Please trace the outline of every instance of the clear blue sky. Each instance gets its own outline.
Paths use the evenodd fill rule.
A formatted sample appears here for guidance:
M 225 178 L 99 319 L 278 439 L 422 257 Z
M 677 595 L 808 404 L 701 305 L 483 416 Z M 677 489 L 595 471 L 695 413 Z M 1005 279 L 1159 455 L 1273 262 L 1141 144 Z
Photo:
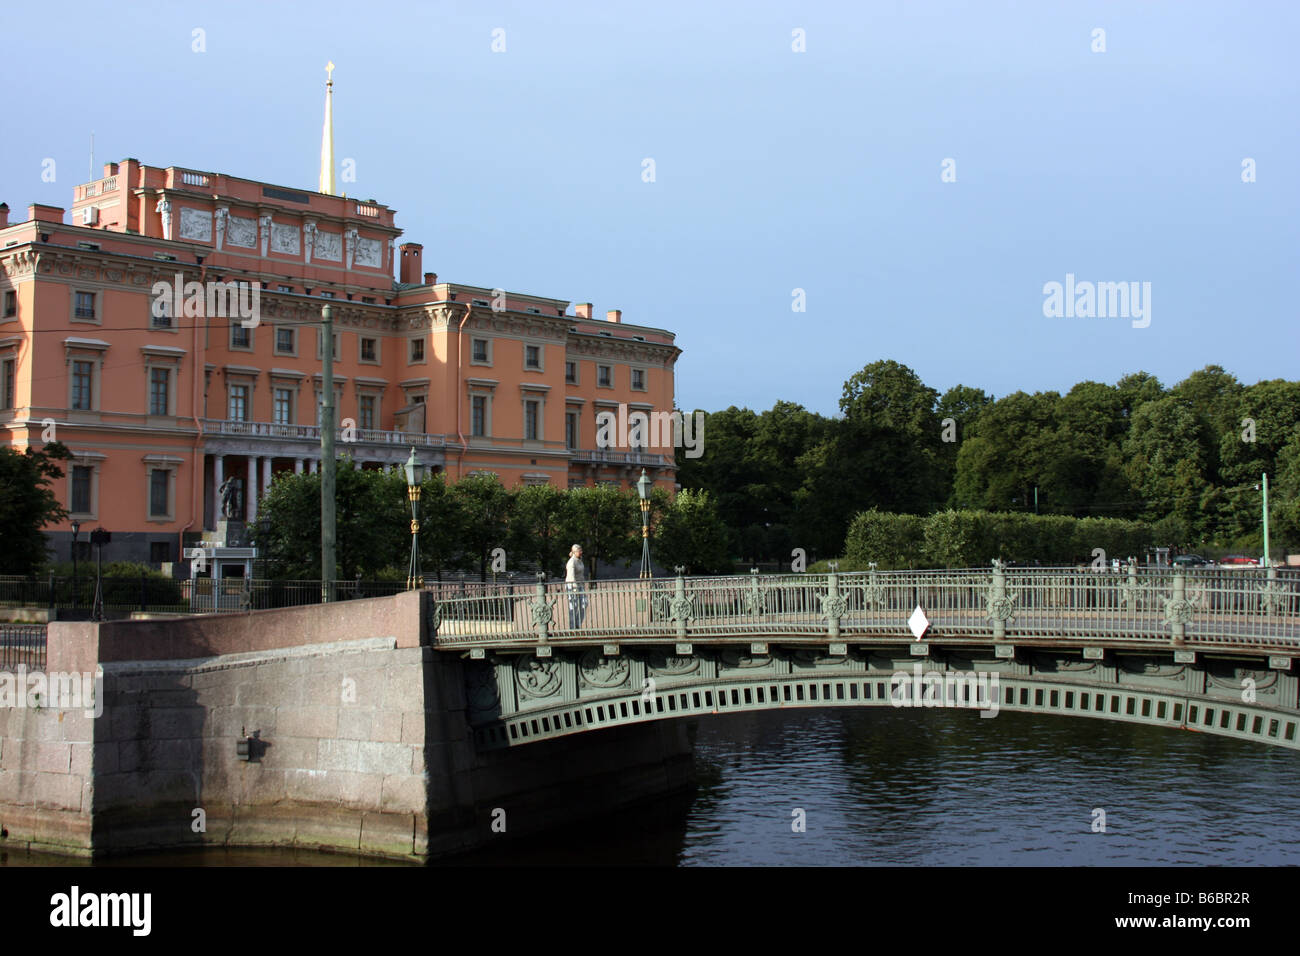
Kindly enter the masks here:
M 682 349 L 676 395 L 683 408 L 769 407 L 780 398 L 833 414 L 845 378 L 877 358 L 900 360 L 940 391 L 961 382 L 996 394 L 1058 388 L 1149 369 L 1168 385 L 1213 362 L 1246 381 L 1298 375 L 1300 344 L 1296 291 L 1300 196 L 1296 36 L 1300 34 L 1300 3 L 1270 2 L 774 3 L 478 3 L 4 2 L 0 17 L 9 95 L 0 148 L 0 196 L 19 219 L 30 201 L 70 206 L 73 187 L 86 179 L 90 130 L 98 163 L 133 156 L 150 165 L 183 165 L 311 189 L 317 181 L 325 61 L 336 62 L 335 154 L 356 160 L 357 181 L 339 188 L 392 205 L 407 239 L 424 243 L 424 265 L 443 279 L 623 308 L 625 320 L 673 329 Z M 1123 319 L 1044 318 L 1042 285 L 1070 273 L 1082 280 L 1151 282 L 1151 325 L 1139 330 Z M 791 312 L 792 289 L 806 290 L 807 312 Z M 1245 157 L 1257 162 L 1257 183 L 1240 181 Z M 40 180 L 44 158 L 57 160 L 57 182 Z M 957 182 L 940 182 L 943 159 L 955 159 Z M 806 31 L 806 53 L 791 51 L 794 29 Z M 656 182 L 641 181 L 645 157 L 656 161 Z M 1105 29 L 1105 53 L 1092 53 L 1094 28 Z M 505 53 L 491 51 L 496 28 L 505 30 Z M 203 29 L 206 52 L 192 51 L 194 29 Z

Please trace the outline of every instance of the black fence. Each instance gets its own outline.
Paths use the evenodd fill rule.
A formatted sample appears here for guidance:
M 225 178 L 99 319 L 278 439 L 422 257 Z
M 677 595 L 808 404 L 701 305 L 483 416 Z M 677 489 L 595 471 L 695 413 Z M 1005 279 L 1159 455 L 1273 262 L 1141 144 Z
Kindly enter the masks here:
M 13 671 L 23 664 L 30 670 L 43 670 L 46 662 L 46 625 L 0 623 L 0 671 Z M 23 688 L 17 688 L 19 693 L 25 692 Z

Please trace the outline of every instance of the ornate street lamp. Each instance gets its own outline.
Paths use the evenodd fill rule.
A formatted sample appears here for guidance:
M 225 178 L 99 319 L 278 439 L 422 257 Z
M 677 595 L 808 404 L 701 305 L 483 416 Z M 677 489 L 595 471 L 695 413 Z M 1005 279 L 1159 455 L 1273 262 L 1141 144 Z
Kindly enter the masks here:
M 649 580 L 652 576 L 648 530 L 648 520 L 650 505 L 650 493 L 653 483 L 648 477 L 643 467 L 641 476 L 636 485 L 640 500 L 640 505 L 642 520 L 643 543 L 640 578 Z
M 418 542 L 419 523 L 418 516 L 418 503 L 420 499 L 425 468 L 424 464 L 419 461 L 413 445 L 405 467 L 405 471 L 412 514 L 411 523 L 411 531 L 412 539 L 410 565 L 407 586 L 408 590 L 422 588 L 424 583 L 420 569 Z

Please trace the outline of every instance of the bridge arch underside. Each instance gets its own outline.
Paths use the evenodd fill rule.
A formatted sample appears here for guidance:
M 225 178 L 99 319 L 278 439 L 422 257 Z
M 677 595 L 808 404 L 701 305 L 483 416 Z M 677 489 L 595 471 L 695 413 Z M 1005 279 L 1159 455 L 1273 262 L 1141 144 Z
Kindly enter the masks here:
M 1124 721 L 1214 734 L 1300 750 L 1300 685 L 1287 660 L 1234 652 L 1174 656 L 1174 650 L 1107 650 L 1097 659 L 1085 658 L 1083 649 L 1017 648 L 1012 657 L 1001 656 L 1008 648 L 944 648 L 931 645 L 918 657 L 915 645 L 848 647 L 843 654 L 828 654 L 826 647 L 770 646 L 761 654 L 734 647 L 623 646 L 618 654 L 613 647 L 550 648 L 550 654 L 488 654 L 484 659 L 464 661 L 469 718 L 479 750 L 492 750 L 639 722 L 735 712 L 814 707 L 963 707 L 993 717 L 1004 710 Z

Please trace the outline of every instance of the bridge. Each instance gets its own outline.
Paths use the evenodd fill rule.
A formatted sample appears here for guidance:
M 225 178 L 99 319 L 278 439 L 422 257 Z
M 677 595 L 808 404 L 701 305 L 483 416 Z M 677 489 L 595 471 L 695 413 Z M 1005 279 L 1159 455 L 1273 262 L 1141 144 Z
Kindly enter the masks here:
M 1109 719 L 1210 733 L 1300 750 L 1300 685 L 1292 663 L 1300 654 L 1300 573 L 1287 570 L 1185 570 L 1129 566 L 1117 572 L 1059 568 L 1009 568 L 997 562 L 985 569 L 702 577 L 594 582 L 577 594 L 558 582 L 433 602 L 431 628 L 436 649 L 464 658 L 468 713 L 478 749 L 506 748 L 607 727 L 694 715 L 799 707 L 858 706 L 966 707 L 991 717 L 1004 710 Z

